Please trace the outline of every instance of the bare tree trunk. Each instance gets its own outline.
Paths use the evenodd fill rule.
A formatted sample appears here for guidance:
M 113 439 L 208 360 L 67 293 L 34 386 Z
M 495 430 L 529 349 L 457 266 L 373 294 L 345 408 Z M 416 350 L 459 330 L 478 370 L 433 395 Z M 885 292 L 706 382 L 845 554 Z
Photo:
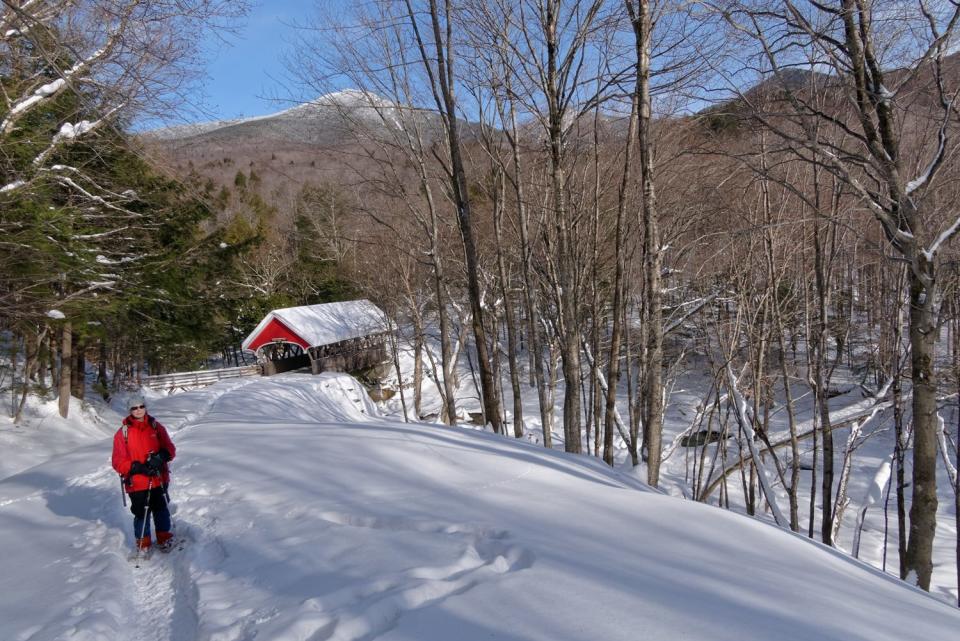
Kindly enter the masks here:
M 73 352 L 75 357 L 75 361 L 71 371 L 71 392 L 74 397 L 82 400 L 85 396 L 85 371 L 86 367 L 85 354 L 85 346 L 79 336 L 75 336 Z
M 639 73 L 631 102 L 631 111 L 629 116 L 622 177 L 618 192 L 615 238 L 615 267 L 613 289 L 613 299 L 611 308 L 612 322 L 607 378 L 607 392 L 605 400 L 603 459 L 608 465 L 613 466 L 614 415 L 619 384 L 621 361 L 621 343 L 626 312 L 624 301 L 624 280 L 626 268 L 626 217 L 627 191 L 631 175 L 632 153 L 637 124 L 638 109 L 641 92 Z M 630 448 L 633 466 L 639 465 L 636 450 L 636 439 L 634 435 Z M 631 420 L 631 427 L 635 423 Z
M 592 455 L 599 456 L 599 433 L 601 402 L 600 381 L 601 331 L 601 323 L 603 322 L 602 303 L 600 297 L 600 220 L 601 216 L 600 195 L 599 108 L 594 111 L 593 138 L 593 155 L 594 177 L 593 211 L 591 247 L 591 280 L 590 285 L 592 316 L 591 323 L 591 351 L 595 356 L 589 364 L 590 376 L 589 394 L 591 411 L 586 426 L 586 450 L 589 455 L 591 451 L 590 433 L 592 428 L 594 434 Z
M 905 479 L 904 466 L 906 446 L 908 439 L 904 424 L 903 400 L 901 370 L 903 366 L 901 359 L 901 346 L 903 334 L 903 292 L 905 288 L 902 282 L 905 275 L 902 266 L 895 271 L 897 275 L 892 287 L 888 286 L 887 290 L 893 289 L 895 314 L 891 339 L 891 369 L 893 377 L 892 396 L 895 440 L 893 462 L 896 469 L 896 489 L 898 537 L 898 562 L 900 579 L 905 579 L 907 572 L 906 560 L 907 532 L 905 501 Z
M 446 415 L 446 422 L 451 425 L 457 425 L 456 392 L 455 377 L 454 373 L 455 361 L 452 353 L 450 320 L 440 274 L 438 273 L 439 267 L 435 258 L 434 280 L 435 292 L 438 303 L 438 318 L 440 326 L 441 340 L 441 353 L 444 399 L 444 411 Z
M 578 296 L 577 260 L 574 245 L 574 233 L 566 196 L 566 174 L 564 166 L 564 120 L 567 110 L 561 95 L 564 90 L 564 79 L 561 73 L 560 4 L 557 0 L 547 0 L 541 8 L 541 15 L 544 43 L 547 55 L 544 84 L 547 118 L 547 142 L 549 149 L 549 168 L 556 247 L 556 281 L 554 285 L 558 309 L 557 321 L 559 346 L 564 376 L 564 450 L 573 453 L 581 453 L 581 398 L 580 321 L 577 308 Z
M 499 318 L 495 310 L 491 310 L 491 312 L 485 317 L 489 319 L 490 326 L 488 331 L 491 338 L 491 367 L 497 392 L 497 398 L 503 398 L 502 391 L 502 379 L 503 375 L 502 371 L 501 350 L 499 347 Z M 500 431 L 494 428 L 495 433 L 506 433 L 504 423 L 505 419 L 502 413 L 498 422 L 501 426 Z M 486 419 L 486 423 L 490 423 L 490 419 Z
M 99 342 L 99 351 L 98 368 L 97 383 L 100 389 L 100 394 L 104 400 L 109 401 L 110 397 L 108 386 L 109 383 L 107 375 L 107 352 L 106 341 L 102 339 Z M 235 364 L 238 350 L 234 349 Z
M 960 292 L 955 292 L 952 325 L 952 348 L 953 368 L 957 392 L 960 396 L 960 331 L 960 317 L 957 316 L 960 311 Z M 957 604 L 960 608 L 960 473 L 955 473 L 953 481 L 955 520 L 956 569 L 957 577 L 958 597 Z M 960 408 L 958 406 L 955 425 L 956 429 L 954 448 L 955 462 L 955 468 L 960 472 Z M 949 457 L 949 453 L 944 450 L 943 455 L 945 459 Z M 946 438 L 943 443 L 946 445 Z
M 24 374 L 21 397 L 16 409 L 13 421 L 16 424 L 22 420 L 22 413 L 30 388 L 34 370 L 39 368 L 42 369 L 41 356 L 41 351 L 47 331 L 46 326 L 37 333 L 32 333 L 28 331 L 25 335 L 25 357 Z
M 398 383 L 398 392 L 400 396 L 402 409 L 405 422 L 409 422 L 409 416 L 402 375 L 399 356 L 399 338 L 396 331 L 389 331 L 389 338 L 391 345 L 391 349 L 393 356 L 393 362 Z
M 551 143 L 551 168 L 554 202 L 555 201 L 558 238 L 557 258 L 558 268 L 559 349 L 564 377 L 564 402 L 563 406 L 564 428 L 564 450 L 573 453 L 581 453 L 581 426 L 580 417 L 581 405 L 580 382 L 581 374 L 579 321 L 576 308 L 576 275 L 572 260 L 572 244 L 566 216 L 563 191 L 564 172 L 560 164 L 560 148 L 562 144 L 559 138 L 560 121 L 558 117 L 554 126 L 556 137 Z
M 540 310 L 537 294 L 534 287 L 529 223 L 522 177 L 522 165 L 517 137 L 518 130 L 514 104 L 510 101 L 510 139 L 514 176 L 513 182 L 517 204 L 521 245 L 521 263 L 524 293 L 527 311 L 528 341 L 538 399 L 544 448 L 552 449 L 552 405 L 547 393 L 544 363 L 543 345 L 538 328 L 540 320 Z
M 849 499 L 847 493 L 855 449 L 857 445 L 856 440 L 859 436 L 866 421 L 858 421 L 851 426 L 844 451 L 844 457 L 842 462 L 833 514 L 832 530 L 830 536 L 831 542 L 835 543 L 841 527 L 844 513 L 849 503 Z
M 786 362 L 786 345 L 782 303 L 780 293 L 781 277 L 777 270 L 773 235 L 774 221 L 767 171 L 766 142 L 762 133 L 760 139 L 760 159 L 762 175 L 760 183 L 765 225 L 765 252 L 769 285 L 769 295 L 772 302 L 770 308 L 773 317 L 780 354 L 780 371 L 783 384 L 791 443 L 791 474 L 789 486 L 781 473 L 781 479 L 788 493 L 790 513 L 790 527 L 792 531 L 799 532 L 799 517 L 798 494 L 800 475 L 799 448 L 793 398 Z M 763 435 L 769 448 L 768 432 L 765 424 Z M 771 451 L 775 462 L 779 462 L 775 452 Z
M 631 464 L 636 468 L 640 463 L 641 456 L 639 443 L 642 424 L 639 409 L 639 398 L 642 387 L 642 368 L 635 377 L 633 376 L 632 351 L 632 334 L 628 320 L 629 306 L 625 304 L 624 313 L 624 339 L 627 368 L 627 388 L 629 396 L 629 418 L 630 422 L 628 450 L 631 457 Z M 637 359 L 642 362 L 642 356 Z
M 775 296 L 774 310 L 777 327 L 778 344 L 781 351 L 780 366 L 786 406 L 791 444 L 791 473 L 788 491 L 790 514 L 790 527 L 793 532 L 800 532 L 798 495 L 800 476 L 800 453 L 793 396 L 786 361 L 787 352 L 782 311 L 779 298 Z
M 428 206 L 430 222 L 430 246 L 433 271 L 433 281 L 440 330 L 443 403 L 443 411 L 446 415 L 446 422 L 451 425 L 457 425 L 456 397 L 456 358 L 451 347 L 452 333 L 449 312 L 445 290 L 445 266 L 441 253 L 442 241 L 440 237 L 440 227 L 438 216 L 431 189 L 425 178 L 425 174 L 421 173 L 421 182 Z
M 937 442 L 936 435 L 936 372 L 934 368 L 934 352 L 937 333 L 934 308 L 934 281 L 933 268 L 922 255 L 914 256 L 916 266 L 909 271 L 910 311 L 910 337 L 913 390 L 912 405 L 914 443 L 912 483 L 913 490 L 910 514 L 910 530 L 907 551 L 907 569 L 916 573 L 916 584 L 924 590 L 929 590 L 933 564 L 932 558 L 938 500 L 936 489 Z M 917 269 L 927 272 L 923 280 Z
M 25 340 L 25 348 L 26 352 L 25 356 L 24 373 L 22 383 L 20 400 L 15 404 L 13 414 L 13 423 L 18 425 L 22 418 L 22 414 L 29 391 L 30 387 L 30 373 L 33 366 L 33 360 L 36 358 L 31 359 L 31 348 L 30 339 Z M 15 380 L 11 380 L 11 390 L 14 395 L 16 392 Z M 11 362 L 12 367 L 15 368 L 15 362 Z
M 511 28 L 515 27 L 525 34 L 527 27 L 523 21 L 524 5 L 494 5 L 501 12 L 487 24 L 492 34 L 500 70 L 496 72 L 496 81 L 503 84 L 494 94 L 500 121 L 505 125 L 503 133 L 510 147 L 512 170 L 503 174 L 511 181 L 517 210 L 521 257 L 520 262 L 525 307 L 531 382 L 536 386 L 544 447 L 552 449 L 553 407 L 553 379 L 543 360 L 552 357 L 552 346 L 548 345 L 550 337 L 541 333 L 542 316 L 540 310 L 540 295 L 535 276 L 533 249 L 525 183 L 523 158 L 521 154 L 521 131 L 517 121 L 517 103 L 522 101 L 523 83 L 519 90 L 514 83 L 517 68 L 523 65 L 519 52 L 507 44 L 511 41 Z M 534 59 L 531 64 L 541 69 L 539 62 Z M 489 3 L 480 3 L 486 12 Z M 539 73 L 542 82 L 547 74 Z M 540 7 L 541 18 L 545 10 Z M 547 88 L 539 87 L 546 94 Z M 552 4 L 555 0 L 546 0 Z
M 46 374 L 49 367 L 49 352 L 52 351 L 48 327 L 45 325 L 40 335 L 45 336 L 38 341 L 38 361 L 36 366 L 38 383 L 41 388 L 46 388 Z
M 502 432 L 500 404 L 494 379 L 484 325 L 480 291 L 478 258 L 475 243 L 470 200 L 465 168 L 461 153 L 458 115 L 454 87 L 454 56 L 453 19 L 450 0 L 445 0 L 442 12 L 436 0 L 429 0 L 429 15 L 433 38 L 434 51 L 432 55 L 427 53 L 426 44 L 421 35 L 417 14 L 407 0 L 407 14 L 416 39 L 422 62 L 432 84 L 431 88 L 446 131 L 450 157 L 450 184 L 465 256 L 468 290 L 472 313 L 472 324 L 480 374 L 483 406 L 486 419 L 497 433 Z
M 26 351 L 26 346 L 21 344 L 25 342 L 20 334 L 16 332 L 12 332 L 7 346 L 8 350 L 10 377 L 10 384 L 9 388 L 10 394 L 8 416 L 14 416 L 16 412 L 17 402 L 17 383 L 16 378 L 18 361 L 21 350 Z M 0 386 L 4 381 L 4 377 L 0 375 Z M 24 373 L 24 382 L 27 379 Z M 26 362 L 26 354 L 24 359 Z
M 497 258 L 498 272 L 503 299 L 508 342 L 508 357 L 510 372 L 510 378 L 513 397 L 513 429 L 515 438 L 523 438 L 523 409 L 518 356 L 518 333 L 511 289 L 506 267 L 502 229 L 502 221 L 505 205 L 505 181 L 501 172 L 497 180 L 494 219 L 495 235 L 497 246 Z
M 652 8 L 649 0 L 625 0 L 634 30 L 637 73 L 638 77 L 636 85 L 638 104 L 638 149 L 643 208 L 642 213 L 645 296 L 646 351 L 643 386 L 644 401 L 642 417 L 645 437 L 644 442 L 647 453 L 647 481 L 652 486 L 658 486 L 661 460 L 664 399 L 664 388 L 662 374 L 663 336 L 661 277 L 663 250 L 660 241 L 659 221 L 654 181 L 654 165 L 652 133 L 652 105 L 650 89 L 652 20 Z
M 820 189 L 818 179 L 818 168 L 814 167 L 814 183 L 816 206 L 813 224 L 814 256 L 814 280 L 816 292 L 817 318 L 813 344 L 813 384 L 816 389 L 816 411 L 819 412 L 822 437 L 822 448 L 823 474 L 821 480 L 821 541 L 828 545 L 832 545 L 833 520 L 832 513 L 833 500 L 832 496 L 834 475 L 834 458 L 832 428 L 830 421 L 828 401 L 829 397 L 829 377 L 824 371 L 827 354 L 828 309 L 831 299 L 830 269 L 825 258 L 820 223 Z
M 119 346 L 114 346 L 112 352 L 111 357 L 113 369 L 113 374 L 111 384 L 111 390 L 116 393 L 120 388 L 121 380 L 123 376 L 123 367 L 120 356 L 121 350 Z
M 822 436 L 822 444 L 823 472 L 821 480 L 821 541 L 828 545 L 833 545 L 832 533 L 833 529 L 833 494 L 834 468 L 834 446 L 828 406 L 828 390 L 824 390 L 817 398 L 819 407 Z
M 69 322 L 65 322 L 61 332 L 60 351 L 59 386 L 59 413 L 61 417 L 66 418 L 68 417 L 71 392 L 71 374 L 73 358 L 72 347 L 72 324 Z
M 414 369 L 413 378 L 414 410 L 416 418 L 420 418 L 422 414 L 422 395 L 423 373 L 423 356 L 424 344 L 423 333 L 424 331 L 422 319 L 417 313 L 414 323 Z
M 557 373 L 560 362 L 559 349 L 555 346 L 556 340 L 548 337 L 547 352 L 547 379 L 546 392 L 547 410 L 550 424 L 552 424 L 554 416 L 556 399 L 556 390 L 558 379 Z
M 51 380 L 51 388 L 55 390 L 59 390 L 60 382 L 60 372 L 58 364 L 59 348 L 59 341 L 55 336 L 55 332 L 51 332 L 49 339 L 49 350 L 47 354 Z
M 804 323 L 805 333 L 808 338 L 807 360 L 808 382 L 814 395 L 814 407 L 812 419 L 812 431 L 811 435 L 812 441 L 810 466 L 811 474 L 809 493 L 807 534 L 810 539 L 814 537 L 816 517 L 816 498 L 817 494 L 819 441 L 818 439 L 820 415 L 817 409 L 819 405 L 818 395 L 820 390 L 812 381 L 810 374 L 813 368 L 814 355 L 811 349 L 813 332 L 811 317 L 811 307 L 809 287 L 804 286 Z

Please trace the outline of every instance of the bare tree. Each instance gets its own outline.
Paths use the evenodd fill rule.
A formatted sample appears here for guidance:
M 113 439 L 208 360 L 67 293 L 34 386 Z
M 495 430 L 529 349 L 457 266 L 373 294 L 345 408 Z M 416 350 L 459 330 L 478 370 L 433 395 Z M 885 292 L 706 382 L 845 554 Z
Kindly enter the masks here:
M 523 32 L 518 15 L 523 7 L 513 0 L 498 0 L 494 2 L 479 1 L 466 3 L 465 22 L 471 48 L 478 53 L 474 84 L 478 86 L 486 85 L 495 108 L 489 128 L 499 125 L 500 133 L 496 143 L 506 145 L 510 156 L 494 155 L 493 159 L 501 168 L 503 177 L 508 183 L 512 197 L 519 247 L 519 258 L 526 323 L 527 347 L 533 384 L 537 390 L 543 445 L 551 449 L 553 420 L 552 390 L 548 393 L 543 350 L 548 341 L 541 340 L 541 292 L 534 263 L 535 257 L 534 239 L 538 236 L 530 219 L 531 206 L 528 202 L 529 182 L 527 171 L 527 152 L 536 146 L 529 131 L 520 127 L 518 112 L 525 111 L 525 82 L 515 74 L 520 64 L 516 42 Z
M 519 38 L 509 44 L 516 49 L 517 86 L 525 88 L 526 108 L 542 129 L 547 152 L 548 188 L 551 225 L 544 229 L 548 258 L 548 276 L 557 313 L 552 320 L 556 328 L 564 376 L 564 449 L 569 452 L 581 452 L 581 316 L 579 308 L 582 290 L 578 257 L 578 228 L 581 218 L 570 206 L 568 189 L 569 145 L 572 130 L 582 114 L 589 113 L 596 98 L 594 78 L 587 77 L 585 60 L 602 22 L 601 10 L 604 4 L 601 0 L 584 0 L 566 3 L 559 0 L 520 0 L 514 16 Z
M 912 366 L 913 482 L 907 567 L 917 585 L 929 590 L 936 519 L 936 399 L 937 377 L 934 356 L 939 298 L 935 267 L 946 243 L 960 230 L 960 218 L 954 213 L 939 210 L 935 196 L 936 178 L 956 144 L 951 134 L 956 89 L 948 87 L 943 61 L 960 15 L 960 7 L 948 5 L 932 7 L 923 2 L 899 7 L 887 15 L 879 5 L 853 0 L 843 0 L 835 5 L 814 4 L 801 6 L 793 2 L 724 3 L 721 8 L 732 33 L 746 37 L 739 44 L 754 42 L 756 55 L 779 80 L 785 95 L 779 107 L 780 119 L 759 111 L 753 115 L 778 135 L 801 160 L 817 164 L 843 184 L 874 215 L 888 242 L 909 266 L 910 339 Z M 821 109 L 803 91 L 786 81 L 787 72 L 798 67 L 813 75 L 823 66 L 834 74 L 813 81 L 832 85 L 836 99 L 828 109 Z M 903 135 L 907 127 L 928 131 L 937 142 L 932 146 L 924 145 L 908 156 Z M 905 106 L 924 83 L 931 88 L 922 102 L 912 101 L 909 113 Z M 891 60 L 899 63 L 900 70 L 890 69 Z
M 482 396 L 485 418 L 498 434 L 502 429 L 499 397 L 492 370 L 485 328 L 479 276 L 478 256 L 465 163 L 462 155 L 459 113 L 456 94 L 455 38 L 453 34 L 455 18 L 450 0 L 439 3 L 435 0 L 429 0 L 426 7 L 413 7 L 413 0 L 404 0 L 407 18 L 419 53 L 419 59 L 429 80 L 429 86 L 437 111 L 443 123 L 449 149 L 449 164 L 446 170 L 450 182 L 452 197 L 463 245 L 466 265 L 469 299 L 472 311 L 472 322 L 475 345 L 480 372 Z
M 310 31 L 317 37 L 311 42 L 305 37 L 291 67 L 307 87 L 327 89 L 330 75 L 347 76 L 359 89 L 349 102 L 332 100 L 363 146 L 364 155 L 375 162 L 389 182 L 404 195 L 405 206 L 415 213 L 422 207 L 427 211 L 424 220 L 431 240 L 430 257 L 435 266 L 436 288 L 442 336 L 450 337 L 447 305 L 455 301 L 445 296 L 449 276 L 443 266 L 445 245 L 440 234 L 444 221 L 443 200 L 450 205 L 462 245 L 472 329 L 479 368 L 484 414 L 497 432 L 501 431 L 500 404 L 493 375 L 486 331 L 472 208 L 462 144 L 461 121 L 456 91 L 457 79 L 456 40 L 451 36 L 456 18 L 449 3 L 417 3 L 397 0 L 372 3 L 345 17 L 327 16 Z M 452 353 L 444 351 L 447 414 L 455 421 Z M 409 194 L 408 172 L 411 168 L 419 180 L 419 189 Z M 442 201 L 433 196 L 437 189 Z M 394 222 L 380 218 L 389 226 Z

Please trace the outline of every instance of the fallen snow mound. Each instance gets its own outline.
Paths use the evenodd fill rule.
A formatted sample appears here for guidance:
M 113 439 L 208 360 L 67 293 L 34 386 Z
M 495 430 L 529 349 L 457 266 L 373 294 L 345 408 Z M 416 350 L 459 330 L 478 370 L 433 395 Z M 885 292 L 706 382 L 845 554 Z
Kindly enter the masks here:
M 363 386 L 350 376 L 329 373 L 318 376 L 306 374 L 288 374 L 258 379 L 246 379 L 256 385 L 246 385 L 232 393 L 223 394 L 211 403 L 202 417 L 195 423 L 251 423 L 256 424 L 286 422 L 296 423 L 363 422 L 380 415 Z

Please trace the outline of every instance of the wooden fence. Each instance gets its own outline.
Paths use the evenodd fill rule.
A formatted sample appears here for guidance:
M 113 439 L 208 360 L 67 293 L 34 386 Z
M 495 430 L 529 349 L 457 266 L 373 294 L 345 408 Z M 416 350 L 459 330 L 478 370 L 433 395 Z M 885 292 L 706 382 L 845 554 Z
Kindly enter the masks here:
M 146 377 L 142 378 L 142 385 L 154 389 L 173 389 L 189 387 L 210 385 L 220 380 L 248 376 L 259 376 L 261 372 L 259 365 L 248 365 L 248 366 L 188 372 L 173 373 Z

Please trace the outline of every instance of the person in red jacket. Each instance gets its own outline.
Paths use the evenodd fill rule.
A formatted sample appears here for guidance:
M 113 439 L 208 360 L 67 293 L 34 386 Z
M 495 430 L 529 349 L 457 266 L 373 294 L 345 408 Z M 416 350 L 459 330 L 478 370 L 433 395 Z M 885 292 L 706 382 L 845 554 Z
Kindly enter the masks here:
M 172 538 L 170 514 L 166 499 L 166 490 L 170 480 L 168 464 L 175 457 L 176 449 L 164 426 L 147 413 L 145 403 L 141 397 L 130 401 L 130 415 L 125 418 L 122 426 L 115 435 L 113 444 L 112 465 L 124 480 L 124 486 L 131 499 L 131 511 L 134 516 L 134 532 L 137 549 L 146 550 L 152 545 L 150 525 L 147 515 L 147 506 L 154 520 L 158 547 L 167 548 Z

